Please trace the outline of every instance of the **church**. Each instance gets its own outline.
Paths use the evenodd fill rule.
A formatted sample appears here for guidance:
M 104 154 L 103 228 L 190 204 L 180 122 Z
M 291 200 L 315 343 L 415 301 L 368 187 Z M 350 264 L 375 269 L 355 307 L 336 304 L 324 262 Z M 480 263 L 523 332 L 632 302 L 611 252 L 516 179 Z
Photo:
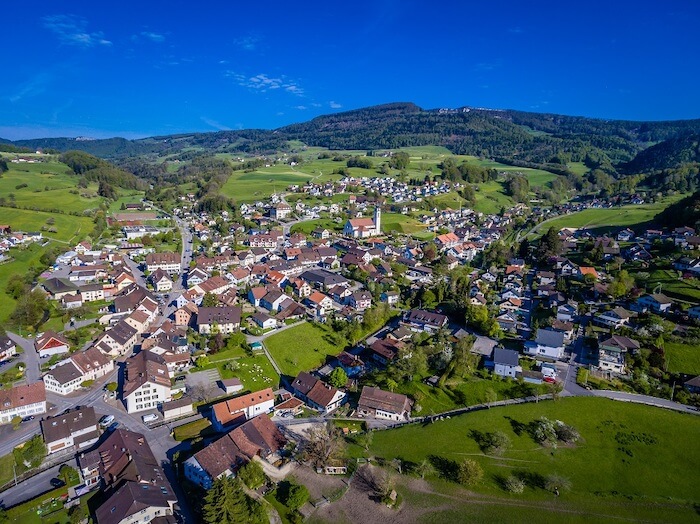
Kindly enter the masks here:
M 361 218 L 349 219 L 346 223 L 343 231 L 345 236 L 355 238 L 367 238 L 380 235 L 381 233 L 381 211 L 379 206 L 376 206 L 374 213 L 374 218 Z

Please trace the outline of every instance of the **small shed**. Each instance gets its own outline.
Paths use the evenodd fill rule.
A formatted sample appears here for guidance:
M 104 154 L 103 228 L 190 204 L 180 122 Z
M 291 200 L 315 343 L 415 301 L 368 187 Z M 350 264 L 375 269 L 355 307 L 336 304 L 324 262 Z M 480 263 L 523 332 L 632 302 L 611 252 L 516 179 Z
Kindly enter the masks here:
M 173 400 L 169 402 L 163 403 L 161 408 L 163 413 L 163 416 L 165 420 L 186 416 L 194 413 L 192 399 L 188 397 L 183 397 L 177 400 Z
M 231 378 L 229 379 L 223 379 L 219 381 L 220 387 L 228 394 L 233 394 L 241 391 L 245 388 L 239 378 Z

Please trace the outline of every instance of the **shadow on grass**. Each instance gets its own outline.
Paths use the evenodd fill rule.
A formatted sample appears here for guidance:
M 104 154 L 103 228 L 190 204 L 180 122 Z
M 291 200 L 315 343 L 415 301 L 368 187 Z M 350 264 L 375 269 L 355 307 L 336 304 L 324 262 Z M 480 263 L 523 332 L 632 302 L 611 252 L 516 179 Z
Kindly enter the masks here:
M 516 420 L 508 416 L 505 416 L 506 420 L 508 420 L 514 433 L 518 436 L 520 436 L 524 433 L 527 433 L 529 429 L 529 425 Z
M 458 482 L 458 476 L 459 466 L 456 461 L 435 455 L 430 455 L 428 459 L 440 477 L 453 482 Z

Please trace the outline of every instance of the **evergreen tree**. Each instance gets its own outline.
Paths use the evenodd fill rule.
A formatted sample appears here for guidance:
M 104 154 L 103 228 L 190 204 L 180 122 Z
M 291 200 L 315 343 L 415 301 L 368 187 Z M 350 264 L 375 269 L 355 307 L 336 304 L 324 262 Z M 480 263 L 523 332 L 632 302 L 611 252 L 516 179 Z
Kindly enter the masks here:
M 203 508 L 203 514 L 204 522 L 208 524 L 237 524 L 241 523 L 256 524 L 264 524 L 267 520 L 264 510 L 258 502 L 250 498 L 243 490 L 240 480 L 228 477 L 217 479 L 205 497 L 205 504 Z

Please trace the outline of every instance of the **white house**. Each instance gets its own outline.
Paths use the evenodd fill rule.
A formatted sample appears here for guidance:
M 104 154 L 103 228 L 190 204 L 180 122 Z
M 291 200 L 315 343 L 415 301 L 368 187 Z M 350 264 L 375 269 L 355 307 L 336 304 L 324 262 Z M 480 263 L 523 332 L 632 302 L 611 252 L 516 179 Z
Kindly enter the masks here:
M 637 307 L 643 310 L 649 309 L 656 313 L 664 313 L 670 310 L 673 303 L 671 299 L 665 295 L 660 293 L 651 294 L 645 295 L 636 300 Z
M 493 353 L 494 371 L 495 374 L 503 377 L 508 377 L 515 378 L 518 373 L 522 372 L 522 368 L 519 364 L 519 356 L 517 351 L 506 349 L 496 348 Z
M 18 417 L 22 418 L 33 415 L 39 415 L 47 412 L 46 400 L 46 392 L 44 383 L 40 381 L 31 384 L 18 386 L 8 389 L 0 389 L 0 424 L 6 424 L 11 422 L 13 418 Z
M 141 351 L 126 361 L 125 374 L 122 396 L 128 413 L 133 413 L 157 408 L 164 403 L 172 400 L 170 376 L 166 365 L 161 356 L 150 351 Z
M 525 342 L 525 351 L 529 354 L 533 356 L 547 357 L 553 359 L 558 359 L 562 357 L 564 353 L 564 333 L 547 329 L 538 329 L 535 340 Z
M 266 389 L 217 403 L 212 408 L 211 414 L 213 427 L 219 431 L 224 431 L 225 427 L 244 422 L 262 414 L 266 414 L 271 412 L 274 406 L 275 396 L 271 387 Z
M 38 336 L 35 341 L 35 348 L 38 353 L 40 358 L 43 358 L 55 355 L 69 352 L 69 342 L 61 335 L 53 331 L 49 330 Z
M 114 368 L 114 362 L 95 347 L 90 347 L 86 351 L 75 353 L 45 374 L 43 380 L 47 391 L 63 395 L 67 395 L 80 388 L 83 383 L 89 380 L 95 380 L 111 372 Z

